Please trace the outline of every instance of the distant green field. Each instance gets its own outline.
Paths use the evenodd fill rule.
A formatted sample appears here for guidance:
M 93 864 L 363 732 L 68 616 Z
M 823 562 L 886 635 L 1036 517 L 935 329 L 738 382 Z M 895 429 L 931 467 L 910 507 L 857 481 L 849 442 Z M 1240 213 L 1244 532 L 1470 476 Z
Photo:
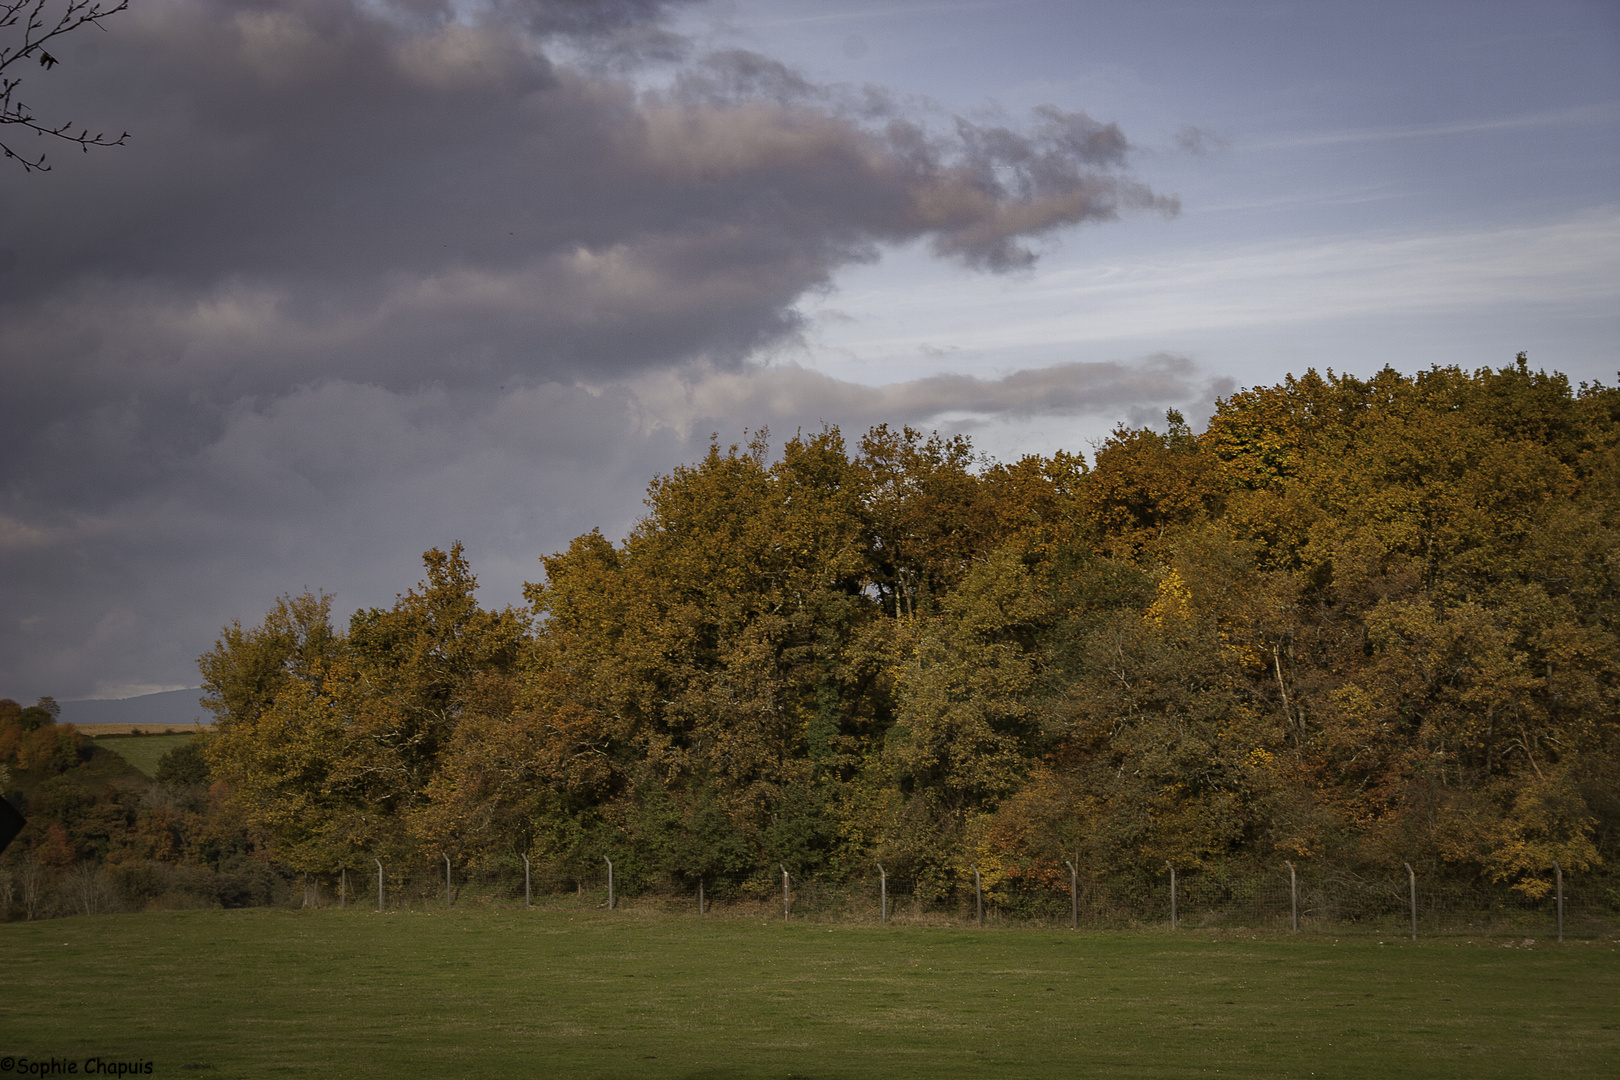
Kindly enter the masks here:
M 110 916 L 0 925 L 6 988 L 0 1015 L 0 1054 L 29 1059 L 152 1061 L 153 1076 L 252 1077 L 840 1078 L 1053 1077 L 1611 1077 L 1620 1075 L 1620 953 L 1614 940 L 1569 944 L 1266 937 L 846 926 L 626 912 L 483 910 L 393 912 L 256 910 Z
M 154 776 L 161 756 L 196 737 L 193 733 L 173 735 L 110 736 L 96 739 L 97 745 L 118 754 L 148 777 Z

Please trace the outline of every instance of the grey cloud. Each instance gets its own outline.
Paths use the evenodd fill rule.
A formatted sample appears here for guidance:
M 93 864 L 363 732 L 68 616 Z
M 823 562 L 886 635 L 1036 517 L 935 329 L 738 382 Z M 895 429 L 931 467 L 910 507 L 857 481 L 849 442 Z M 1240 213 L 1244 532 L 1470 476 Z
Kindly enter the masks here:
M 1067 113 L 1049 105 L 1035 109 L 1036 122 L 1031 133 L 1019 132 L 1003 126 L 979 126 L 958 118 L 957 133 L 964 150 L 963 165 L 974 188 L 991 198 L 993 206 L 977 207 L 958 224 L 941 229 L 933 241 L 936 252 L 959 257 L 971 265 L 998 271 L 1032 265 L 1037 256 L 1024 240 L 1087 221 L 1116 220 L 1122 210 L 1151 211 L 1173 216 L 1180 210 L 1178 199 L 1156 194 L 1147 185 L 1112 170 L 1124 165 L 1130 145 L 1116 124 L 1102 124 L 1082 112 Z
M 787 364 L 648 373 L 593 389 L 554 382 L 517 383 L 492 393 L 436 384 L 405 391 L 332 379 L 223 408 L 196 445 L 175 444 L 156 462 L 137 409 L 110 411 L 59 425 L 48 447 L 55 454 L 86 448 L 68 474 L 135 461 L 115 484 L 87 485 L 46 505 L 34 500 L 0 515 L 0 693 L 82 696 L 136 684 L 180 685 L 195 679 L 193 662 L 228 619 L 255 620 L 279 593 L 324 588 L 338 592 L 338 610 L 390 602 L 395 591 L 419 577 L 418 555 L 429 546 L 466 541 L 489 604 L 519 602 L 521 583 L 539 575 L 538 558 L 593 527 L 622 536 L 641 510 L 640 497 L 651 476 L 701 456 L 708 434 L 769 425 L 780 432 L 834 423 L 855 434 L 880 421 L 970 431 L 994 420 L 1032 416 L 1087 417 L 1109 424 L 1138 404 L 1186 407 L 1209 394 L 1199 369 L 1184 359 L 1160 356 L 1133 363 L 1074 363 L 987 379 L 942 375 L 873 388 Z
M 692 53 L 692 42 L 687 38 L 658 26 L 638 25 L 622 27 L 594 38 L 585 55 L 593 70 L 615 74 L 626 74 L 647 66 L 675 64 L 687 60 Z
M 47 505 L 14 506 L 0 521 L 0 693 L 89 695 L 127 684 L 195 682 L 194 661 L 228 619 L 256 620 L 277 594 L 322 588 L 338 592 L 340 610 L 390 602 L 395 592 L 418 579 L 420 552 L 464 539 L 486 585 L 486 602 L 518 602 L 521 581 L 538 576 L 537 558 L 596 525 L 621 532 L 634 519 L 647 479 L 690 452 L 671 431 L 626 437 L 631 402 L 625 390 L 590 391 L 553 384 L 513 387 L 493 398 L 433 386 L 406 392 L 332 380 L 229 409 L 203 445 L 171 453 L 155 476 Z M 97 462 L 150 455 L 141 431 L 123 424 L 102 431 L 87 417 L 63 435 L 97 442 Z
M 1202 156 L 1207 154 L 1226 150 L 1230 144 L 1229 140 L 1213 132 L 1192 125 L 1184 125 L 1178 131 L 1175 137 L 1175 143 L 1180 150 L 1196 156 Z
M 488 0 L 488 8 L 507 15 L 537 34 L 565 34 L 582 37 L 599 37 L 612 34 L 627 27 L 645 26 L 654 23 L 672 9 L 691 5 L 696 0 Z
M 1041 415 L 1061 416 L 1112 415 L 1131 404 L 1142 402 L 1182 402 L 1200 393 L 1195 365 L 1186 358 L 1159 354 L 1142 363 L 1074 362 L 1046 368 L 1017 371 L 996 380 L 948 373 L 884 388 L 885 405 L 896 412 L 908 406 L 920 419 L 956 411 L 1019 418 Z
M 695 67 L 678 75 L 672 89 L 672 98 L 688 106 L 703 106 L 718 108 L 753 102 L 769 102 L 783 108 L 830 101 L 837 93 L 835 88 L 815 84 L 784 63 L 748 50 L 730 49 L 709 54 Z
M 225 292 L 267 294 L 310 341 L 376 322 L 367 339 L 380 348 L 344 346 L 309 358 L 319 369 L 409 385 L 428 369 L 478 351 L 496 372 L 605 374 L 706 356 L 740 356 L 764 338 L 792 332 L 791 303 L 851 261 L 872 258 L 878 245 L 926 236 L 941 254 L 992 270 L 1029 264 L 1029 240 L 1085 220 L 1108 220 L 1126 209 L 1173 210 L 1175 206 L 1121 170 L 1125 143 L 1117 128 L 1049 109 L 1038 112 L 1030 132 L 961 123 L 953 134 L 931 134 L 870 92 L 855 106 L 772 61 L 736 52 L 713 58 L 702 68 L 716 89 L 709 99 L 682 89 L 669 98 L 638 98 L 626 82 L 553 65 L 541 39 L 520 32 L 515 16 L 544 31 L 657 31 L 633 20 L 656 12 L 657 5 L 500 5 L 505 21 L 388 20 L 358 1 L 283 0 L 250 6 L 168 0 L 144 6 L 82 77 L 80 107 L 136 132 L 132 146 L 74 161 L 0 210 L 0 228 L 18 257 L 2 307 L 7 326 L 30 324 L 59 340 L 98 320 L 84 308 L 109 296 L 107 319 L 128 324 L 131 292 L 144 291 L 156 319 L 180 331 L 163 310 L 211 304 Z M 476 308 L 472 350 L 451 350 L 416 324 L 444 318 L 442 282 L 479 277 L 515 303 Z M 587 259 L 634 263 L 661 310 L 659 326 L 639 325 L 608 278 L 578 276 Z M 296 363 L 263 374 L 269 387 L 310 375 Z M 218 366 L 233 371 L 256 351 L 251 344 L 221 352 Z M 387 352 L 390 370 L 376 371 L 375 351 Z M 257 351 L 282 352 L 279 336 Z
M 0 443 L 0 692 L 94 693 L 85 673 L 113 685 L 188 683 L 190 661 L 228 617 L 253 617 L 279 591 L 336 586 L 355 602 L 387 602 L 425 547 L 461 538 L 500 567 L 510 600 L 523 562 L 593 525 L 628 524 L 648 475 L 688 456 L 694 434 L 670 419 L 683 393 L 726 428 L 794 415 L 864 423 L 985 400 L 1002 413 L 1087 408 L 1078 393 L 1029 374 L 993 383 L 925 381 L 899 393 L 756 369 L 752 361 L 800 333 L 797 301 L 887 245 L 925 240 L 942 256 L 993 271 L 1028 266 L 1040 239 L 1077 223 L 1175 207 L 1132 175 L 1125 135 L 1082 114 L 1039 109 L 1026 125 L 962 123 L 943 129 L 878 87 L 824 87 L 755 54 L 721 53 L 675 75 L 661 93 L 639 91 L 626 69 L 678 60 L 687 46 L 660 20 L 677 5 L 644 0 L 457 3 L 444 0 L 145 0 L 95 33 L 64 40 L 58 68 L 28 76 L 38 111 L 133 133 L 128 147 L 60 157 L 49 175 L 9 175 L 0 210 L 0 356 L 9 412 Z M 1139 376 L 1074 371 L 1095 395 L 1160 392 Z
M 995 379 L 947 373 L 874 387 L 845 381 L 791 363 L 733 371 L 704 370 L 647 377 L 634 383 L 643 431 L 669 427 L 688 437 L 724 422 L 800 426 L 830 423 L 861 430 L 878 423 L 907 423 L 929 426 L 948 418 L 956 427 L 972 427 L 964 417 L 1005 421 L 1039 416 L 1123 418 L 1139 407 L 1161 416 L 1166 407 L 1195 405 L 1211 398 L 1212 386 L 1188 358 L 1159 354 L 1134 362 L 1075 362 L 1013 372 Z
M 150 0 L 114 26 L 95 61 L 68 54 L 80 107 L 137 132 L 131 146 L 77 158 L 0 204 L 0 237 L 17 262 L 0 283 L 0 355 L 13 407 L 29 421 L 0 433 L 0 455 L 23 467 L 12 497 L 140 482 L 137 473 L 213 438 L 231 404 L 335 377 L 405 390 L 438 380 L 491 389 L 515 378 L 604 380 L 696 361 L 731 366 L 800 330 L 794 303 L 848 264 L 876 258 L 882 245 L 926 237 L 940 254 L 996 271 L 1030 264 L 1032 240 L 1081 221 L 1110 219 L 1126 209 L 1175 210 L 1125 170 L 1129 147 L 1118 127 L 1050 108 L 1037 110 L 1029 129 L 964 122 L 934 133 L 879 90 L 818 87 L 771 59 L 736 51 L 711 57 L 664 94 L 637 95 L 627 81 L 552 63 L 546 36 L 657 32 L 658 4 L 497 4 L 469 23 L 430 3 L 379 6 L 352 0 L 265 0 L 249 6 L 202 0 Z M 144 452 L 92 468 L 97 442 L 62 445 L 86 417 L 145 431 Z

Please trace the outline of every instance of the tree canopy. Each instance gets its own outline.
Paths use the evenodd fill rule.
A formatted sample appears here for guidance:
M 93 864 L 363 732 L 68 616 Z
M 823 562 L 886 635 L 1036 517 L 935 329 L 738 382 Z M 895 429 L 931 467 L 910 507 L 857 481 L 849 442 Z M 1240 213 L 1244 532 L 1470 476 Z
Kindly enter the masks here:
M 258 627 L 229 626 L 200 664 L 218 732 L 205 744 L 214 799 L 284 864 L 315 873 L 374 854 L 445 853 L 465 866 L 524 855 L 564 874 L 585 875 L 610 854 L 625 890 L 704 881 L 711 895 L 765 893 L 779 882 L 777 866 L 839 879 L 881 863 L 928 895 L 949 895 L 976 865 L 1001 903 L 1063 880 L 1066 859 L 1101 877 L 1317 860 L 1364 868 L 1412 865 L 1544 891 L 1553 861 L 1572 871 L 1612 863 L 1620 837 L 1620 392 L 1531 370 L 1524 359 L 1501 370 L 1303 376 L 1222 399 L 1202 435 L 1172 412 L 1163 431 L 1120 428 L 1094 452 L 997 463 L 975 455 L 969 440 L 878 426 L 850 446 L 835 427 L 773 445 L 764 431 L 651 481 L 641 522 L 617 544 L 592 531 L 546 558 L 522 610 L 485 610 L 461 546 L 425 554 L 426 578 L 389 608 L 358 611 L 339 629 L 324 595 L 281 598 Z M 7 753 L 49 753 L 17 723 Z

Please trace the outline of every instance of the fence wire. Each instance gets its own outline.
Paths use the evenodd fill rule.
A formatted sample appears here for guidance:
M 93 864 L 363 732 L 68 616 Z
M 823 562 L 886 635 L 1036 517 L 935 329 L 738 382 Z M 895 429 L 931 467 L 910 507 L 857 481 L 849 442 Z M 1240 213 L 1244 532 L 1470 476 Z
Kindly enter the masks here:
M 477 906 L 522 907 L 526 894 L 524 865 L 515 859 L 474 869 L 452 866 L 448 883 L 444 861 L 385 860 L 380 881 L 375 861 L 324 874 L 295 874 L 258 862 L 215 870 L 148 865 L 105 870 L 93 864 L 55 871 L 29 862 L 0 868 L 0 920 L 179 907 L 291 906 L 414 909 Z M 1405 871 L 1361 873 L 1321 866 L 1299 866 L 1292 880 L 1286 867 L 1260 872 L 1179 872 L 1175 879 L 1174 922 L 1177 928 L 1332 934 L 1407 935 L 1414 930 L 1414 887 Z M 1066 874 L 1060 883 L 987 882 L 982 896 L 985 925 L 1074 926 L 1093 931 L 1172 927 L 1171 876 L 1095 877 L 1081 873 L 1072 895 Z M 1417 874 L 1415 884 L 1415 923 L 1419 936 L 1514 935 L 1544 938 L 1560 933 L 1560 894 L 1553 888 L 1539 896 L 1486 880 L 1465 881 Z M 881 920 L 879 877 L 852 879 L 792 876 L 784 898 L 779 877 L 767 883 L 706 882 L 707 914 L 832 922 L 873 922 Z M 887 880 L 887 922 L 894 925 L 974 925 L 978 909 L 971 876 L 947 891 L 921 889 L 918 882 L 892 873 Z M 1567 937 L 1620 937 L 1620 877 L 1564 875 L 1562 886 L 1562 933 Z M 526 890 L 536 906 L 607 908 L 607 871 L 567 875 L 533 864 Z M 698 915 L 697 882 L 627 877 L 618 881 L 617 906 Z
M 1407 873 L 1358 874 L 1318 868 L 1301 869 L 1291 883 L 1287 869 L 1244 875 L 1180 872 L 1175 885 L 1175 923 L 1181 929 L 1220 929 L 1329 934 L 1406 935 L 1412 931 L 1413 892 Z M 986 925 L 1074 925 L 1091 931 L 1171 927 L 1172 901 L 1169 874 L 1154 878 L 1110 879 L 1080 876 L 1076 898 L 1066 883 L 1056 888 L 985 888 L 984 907 Z M 1417 931 L 1420 936 L 1517 935 L 1548 938 L 1559 931 L 1558 893 L 1551 890 L 1539 897 L 1490 881 L 1461 881 L 1419 876 L 1416 881 Z M 875 875 L 868 881 L 792 877 L 785 907 L 791 920 L 878 922 L 880 918 L 880 885 Z M 1585 880 L 1565 874 L 1562 893 L 1562 933 L 1572 937 L 1620 936 L 1620 881 Z M 891 875 L 887 885 L 889 923 L 973 924 L 977 908 L 971 879 L 946 897 L 922 893 L 915 882 Z M 446 907 L 448 895 L 443 863 L 385 867 L 385 907 Z M 452 872 L 448 905 L 523 903 L 525 881 L 520 867 Z M 606 908 L 607 875 L 567 876 L 532 868 L 529 891 L 537 905 L 573 904 Z M 709 882 L 708 913 L 783 916 L 785 902 L 779 887 L 740 892 Z M 620 882 L 619 905 L 698 914 L 696 883 L 627 889 Z M 346 893 L 349 906 L 377 906 L 377 875 L 374 867 L 349 871 Z M 325 907 L 339 902 L 335 876 L 306 891 L 306 902 Z

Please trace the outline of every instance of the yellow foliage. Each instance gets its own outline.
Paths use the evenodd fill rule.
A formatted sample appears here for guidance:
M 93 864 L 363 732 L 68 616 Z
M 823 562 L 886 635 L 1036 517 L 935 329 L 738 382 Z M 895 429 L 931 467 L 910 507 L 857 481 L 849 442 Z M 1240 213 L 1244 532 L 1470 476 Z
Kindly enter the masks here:
M 1174 622 L 1183 621 L 1189 617 L 1193 594 L 1178 570 L 1172 566 L 1163 573 L 1157 586 L 1155 599 L 1144 615 L 1155 626 L 1163 627 L 1167 620 Z

